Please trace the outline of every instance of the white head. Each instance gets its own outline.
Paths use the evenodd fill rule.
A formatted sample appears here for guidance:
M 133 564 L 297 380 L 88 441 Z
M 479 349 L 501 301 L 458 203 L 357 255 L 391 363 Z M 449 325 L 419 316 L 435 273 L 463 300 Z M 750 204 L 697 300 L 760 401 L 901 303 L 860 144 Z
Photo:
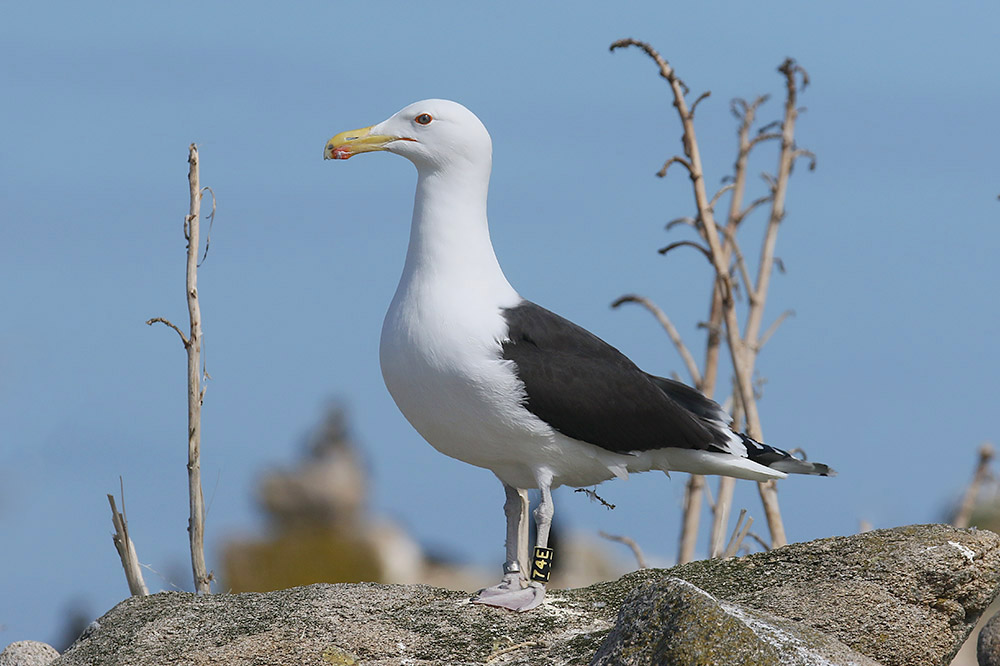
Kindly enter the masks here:
M 449 167 L 487 169 L 491 167 L 492 145 L 488 131 L 476 116 L 462 105 L 448 100 L 430 99 L 411 104 L 384 121 L 370 127 L 339 133 L 327 142 L 324 152 L 324 159 L 346 159 L 358 153 L 377 151 L 388 151 L 404 156 L 416 165 L 419 172 L 445 170 Z

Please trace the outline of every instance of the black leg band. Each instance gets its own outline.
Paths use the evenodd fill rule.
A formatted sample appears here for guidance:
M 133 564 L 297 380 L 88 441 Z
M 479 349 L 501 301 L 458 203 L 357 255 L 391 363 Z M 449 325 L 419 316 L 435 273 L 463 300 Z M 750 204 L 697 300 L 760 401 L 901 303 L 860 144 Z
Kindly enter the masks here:
M 544 548 L 536 547 L 534 550 L 534 556 L 531 563 L 530 574 L 530 580 L 544 583 L 549 581 L 553 560 L 554 551 L 549 548 Z

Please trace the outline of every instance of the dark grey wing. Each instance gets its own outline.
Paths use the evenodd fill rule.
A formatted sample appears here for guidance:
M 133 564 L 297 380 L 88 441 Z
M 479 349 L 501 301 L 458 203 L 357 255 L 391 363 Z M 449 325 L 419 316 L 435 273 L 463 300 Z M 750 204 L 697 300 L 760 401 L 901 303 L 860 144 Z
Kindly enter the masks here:
M 502 342 L 503 358 L 513 362 L 527 393 L 526 408 L 564 435 L 621 453 L 670 447 L 706 449 L 713 444 L 713 435 L 697 416 L 659 387 L 654 378 L 641 370 L 618 350 L 579 326 L 531 302 L 525 301 L 518 306 L 504 309 L 503 316 L 509 327 L 508 339 Z
M 650 379 L 670 398 L 699 418 L 718 422 L 727 427 L 731 424 L 732 418 L 720 405 L 697 390 L 678 381 L 661 377 L 650 375 Z
M 731 443 L 733 437 L 737 438 L 746 450 L 746 457 L 755 462 L 787 473 L 813 474 L 825 476 L 833 476 L 837 473 L 824 463 L 813 463 L 797 458 L 785 451 L 757 441 L 746 435 L 730 429 L 731 417 L 721 406 L 698 391 L 680 382 L 660 377 L 650 376 L 651 380 L 673 400 L 708 424 L 709 429 L 716 433 L 716 443 L 710 450 L 735 453 Z

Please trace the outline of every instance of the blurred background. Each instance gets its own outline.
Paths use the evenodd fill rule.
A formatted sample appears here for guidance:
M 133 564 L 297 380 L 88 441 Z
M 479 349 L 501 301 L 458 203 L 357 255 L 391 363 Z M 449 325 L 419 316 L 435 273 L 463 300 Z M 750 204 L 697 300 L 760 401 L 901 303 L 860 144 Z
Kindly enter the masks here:
M 973 475 L 981 443 L 995 439 L 998 315 L 995 258 L 1000 245 L 997 129 L 1000 5 L 984 2 L 890 2 L 643 3 L 613 4 L 314 2 L 290 3 L 22 3 L 5 5 L 0 30 L 2 144 L 0 171 L 0 645 L 31 638 L 64 647 L 79 629 L 129 594 L 115 549 L 106 494 L 121 494 L 147 582 L 153 590 L 191 589 L 187 536 L 185 353 L 173 330 L 143 323 L 154 315 L 185 323 L 183 218 L 187 211 L 187 147 L 199 144 L 203 178 L 218 200 L 209 253 L 199 273 L 208 384 L 203 413 L 203 473 L 208 561 L 218 591 L 301 584 L 309 578 L 419 580 L 473 590 L 496 581 L 503 557 L 503 490 L 492 474 L 438 455 L 406 424 L 383 387 L 376 357 L 381 322 L 402 268 L 416 173 L 407 161 L 384 154 L 324 164 L 322 146 L 334 133 L 379 122 L 413 100 L 441 96 L 462 102 L 481 117 L 495 140 L 490 212 L 493 242 L 509 279 L 527 297 L 591 329 L 654 374 L 686 376 L 677 352 L 654 319 L 640 307 L 608 308 L 623 293 L 640 293 L 662 306 L 699 357 L 711 278 L 703 258 L 681 250 L 662 258 L 656 249 L 691 236 L 664 224 L 693 212 L 689 180 L 678 168 L 661 181 L 654 174 L 682 145 L 670 91 L 649 59 L 636 50 L 608 53 L 609 43 L 627 36 L 649 41 L 671 63 L 701 102 L 695 124 L 711 191 L 733 168 L 736 126 L 729 100 L 772 94 L 757 114 L 763 124 L 780 118 L 784 79 L 775 69 L 790 55 L 810 73 L 795 137 L 817 156 L 817 169 L 794 171 L 777 250 L 785 270 L 773 278 L 765 324 L 794 309 L 757 359 L 763 390 L 759 406 L 767 442 L 835 466 L 838 478 L 791 478 L 778 486 L 786 529 L 792 542 L 952 517 Z M 637 566 L 630 550 L 597 537 L 599 530 L 634 538 L 651 565 L 670 565 L 676 556 L 686 476 L 648 474 L 598 487 L 613 511 L 565 487 L 555 493 L 561 553 L 581 552 L 563 584 L 617 575 Z M 755 484 L 739 482 L 733 509 L 746 508 L 765 532 Z M 773 153 L 764 149 L 752 173 L 774 169 Z M 748 238 L 759 238 L 763 216 L 746 221 Z

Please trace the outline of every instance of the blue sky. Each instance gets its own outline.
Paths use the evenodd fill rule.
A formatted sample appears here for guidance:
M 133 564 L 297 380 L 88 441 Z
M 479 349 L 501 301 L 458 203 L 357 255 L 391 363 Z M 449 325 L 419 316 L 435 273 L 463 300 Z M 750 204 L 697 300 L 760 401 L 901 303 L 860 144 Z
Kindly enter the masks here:
M 403 263 L 415 174 L 407 161 L 383 154 L 324 164 L 322 146 L 334 133 L 380 121 L 411 101 L 439 96 L 462 101 L 482 118 L 495 139 L 490 211 L 494 244 L 508 277 L 524 295 L 593 330 L 653 373 L 684 372 L 676 353 L 651 317 L 638 308 L 608 309 L 617 296 L 636 291 L 660 303 L 695 348 L 706 309 L 707 267 L 693 255 L 658 256 L 655 249 L 684 236 L 662 229 L 667 220 L 692 213 L 688 182 L 678 169 L 665 182 L 652 175 L 681 145 L 668 88 L 639 51 L 608 53 L 611 41 L 630 36 L 652 42 L 695 91 L 713 91 L 699 108 L 697 125 L 709 182 L 718 184 L 734 160 L 730 98 L 772 94 L 760 117 L 778 118 L 782 88 L 776 66 L 792 55 L 811 73 L 797 140 L 818 155 L 817 171 L 796 170 L 777 248 L 788 272 L 773 280 L 768 321 L 786 308 L 796 310 L 758 360 L 768 384 L 759 409 L 769 443 L 797 447 L 840 470 L 836 479 L 793 478 L 780 486 L 786 528 L 792 541 L 854 533 L 862 519 L 880 527 L 937 520 L 968 479 L 979 443 L 995 438 L 998 316 L 995 259 L 1000 248 L 998 153 L 1000 6 L 991 2 L 574 3 L 571 10 L 534 3 L 182 3 L 9 3 L 0 22 L 2 117 L 0 282 L 0 645 L 23 639 L 55 641 L 68 606 L 80 602 L 97 616 L 128 594 L 112 542 L 106 496 L 124 479 L 130 526 L 152 587 L 187 586 L 184 353 L 173 331 L 143 325 L 153 315 L 184 321 L 182 220 L 187 208 L 186 150 L 192 140 L 201 146 L 203 183 L 213 187 L 219 202 L 210 255 L 200 274 L 210 382 L 204 411 L 204 471 L 210 568 L 224 538 L 261 529 L 251 498 L 254 481 L 272 465 L 291 465 L 329 400 L 344 400 L 373 474 L 372 509 L 405 525 L 422 543 L 499 570 L 503 540 L 502 489 L 490 473 L 445 458 L 423 443 L 397 412 L 381 382 L 376 353 L 380 325 Z M 564 489 L 556 492 L 557 515 L 568 529 L 628 533 L 662 563 L 674 557 L 684 477 L 653 474 L 601 486 L 601 494 L 619 507 L 611 513 Z M 754 487 L 741 484 L 736 501 L 763 522 Z

